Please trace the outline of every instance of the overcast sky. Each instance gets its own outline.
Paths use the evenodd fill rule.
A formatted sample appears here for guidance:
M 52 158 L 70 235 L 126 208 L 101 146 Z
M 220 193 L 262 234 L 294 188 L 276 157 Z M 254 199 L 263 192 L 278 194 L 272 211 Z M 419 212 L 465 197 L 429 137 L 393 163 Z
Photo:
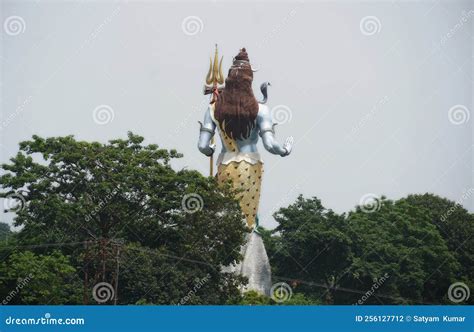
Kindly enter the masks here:
M 177 169 L 185 167 L 208 173 L 208 159 L 197 151 L 198 121 L 202 119 L 209 98 L 202 95 L 202 87 L 215 42 L 224 56 L 225 73 L 239 48 L 246 46 L 251 61 L 259 70 L 254 77 L 254 89 L 259 99 L 258 86 L 264 81 L 271 81 L 268 104 L 280 125 L 276 129 L 279 141 L 290 135 L 295 137 L 294 152 L 287 158 L 270 155 L 258 144 L 266 164 L 259 217 L 265 227 L 275 227 L 271 212 L 294 201 L 299 193 L 320 198 L 326 207 L 341 212 L 350 210 L 367 197 L 383 195 L 395 200 L 410 193 L 432 192 L 456 201 L 474 211 L 474 196 L 463 197 L 473 186 L 473 34 L 474 6 L 472 1 L 386 1 L 280 2 L 276 3 L 213 1 L 202 2 L 102 1 L 1 1 L 1 162 L 5 162 L 18 150 L 18 142 L 37 134 L 43 136 L 75 135 L 79 139 L 105 141 L 126 135 L 129 130 L 144 136 L 146 141 L 183 152 L 185 157 L 174 164 Z M 3 214 L 1 220 L 11 221 L 12 214 Z

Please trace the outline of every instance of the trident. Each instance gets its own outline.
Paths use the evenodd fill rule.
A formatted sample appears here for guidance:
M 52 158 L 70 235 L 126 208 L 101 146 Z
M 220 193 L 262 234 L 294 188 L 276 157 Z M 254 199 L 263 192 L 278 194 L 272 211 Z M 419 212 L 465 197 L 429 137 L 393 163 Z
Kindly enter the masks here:
M 224 85 L 224 76 L 222 72 L 222 62 L 223 58 L 222 56 L 219 63 L 217 43 L 215 46 L 214 62 L 210 56 L 210 62 L 209 69 L 208 73 L 206 77 L 206 83 L 203 91 L 204 95 L 211 94 L 210 105 L 214 104 L 217 100 L 218 94 L 223 91 Z M 213 153 L 210 157 L 210 176 L 213 177 Z M 211 144 L 215 143 L 214 135 L 211 139 Z

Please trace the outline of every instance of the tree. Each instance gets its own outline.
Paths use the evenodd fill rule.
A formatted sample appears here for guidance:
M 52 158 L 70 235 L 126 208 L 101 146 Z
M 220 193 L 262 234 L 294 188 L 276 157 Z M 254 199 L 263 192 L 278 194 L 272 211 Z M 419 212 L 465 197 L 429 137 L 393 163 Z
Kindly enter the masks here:
M 243 293 L 241 297 L 237 303 L 233 303 L 231 304 L 250 305 L 305 305 L 320 304 L 319 302 L 313 299 L 308 299 L 304 294 L 300 293 L 295 293 L 290 296 L 286 299 L 279 302 L 274 301 L 272 298 L 261 294 L 255 291 L 248 291 Z
M 73 136 L 46 138 L 33 136 L 32 140 L 20 143 L 20 150 L 10 163 L 2 165 L 4 172 L 0 179 L 3 190 L 0 197 L 17 197 L 21 204 L 15 206 L 15 225 L 22 228 L 13 234 L 8 227 L 0 223 L 0 295 L 9 303 L 54 304 L 80 303 L 82 299 L 93 304 L 92 287 L 99 282 L 107 282 L 118 287 L 117 300 L 119 304 L 277 304 L 270 299 L 252 292 L 241 295 L 239 291 L 245 280 L 232 274 L 223 273 L 221 268 L 241 259 L 239 252 L 247 230 L 238 204 L 230 187 L 219 188 L 215 180 L 191 170 L 175 171 L 171 166 L 172 159 L 182 157 L 177 151 L 161 149 L 156 145 L 144 145 L 142 137 L 129 133 L 127 139 L 118 139 L 105 143 L 76 141 Z M 449 286 L 456 281 L 465 282 L 472 290 L 474 277 L 474 216 L 456 203 L 431 194 L 413 195 L 394 201 L 383 198 L 370 208 L 359 206 L 346 214 L 338 214 L 324 207 L 319 199 L 298 197 L 295 203 L 281 209 L 274 215 L 279 225 L 274 231 L 260 229 L 271 261 L 274 281 L 287 281 L 291 286 L 294 295 L 282 304 L 331 304 L 450 303 L 446 295 Z
M 315 287 L 302 283 L 298 286 L 299 291 L 316 298 L 324 295 L 327 303 L 333 303 L 335 288 L 345 275 L 345 270 L 352 264 L 352 242 L 344 216 L 339 215 L 323 207 L 320 200 L 314 197 L 310 199 L 305 199 L 300 195 L 295 203 L 285 208 L 281 208 L 274 216 L 279 225 L 275 230 L 279 235 L 276 243 L 271 243 L 266 236 L 269 249 L 272 267 L 278 281 L 278 275 L 288 278 L 315 281 L 320 284 L 323 289 Z
M 10 163 L 1 166 L 7 172 L 0 177 L 0 183 L 6 189 L 0 196 L 22 195 L 25 203 L 23 208 L 16 212 L 15 225 L 24 227 L 16 236 L 20 245 L 60 243 L 62 253 L 71 256 L 71 262 L 83 279 L 87 269 L 90 289 L 96 282 L 105 281 L 111 283 L 115 277 L 117 248 L 122 248 L 120 260 L 123 280 L 119 282 L 119 298 L 122 303 L 130 303 L 141 300 L 139 294 L 132 294 L 134 276 L 127 276 L 127 268 L 135 267 L 130 251 L 131 245 L 152 252 L 148 258 L 135 252 L 135 258 L 144 262 L 143 269 L 150 268 L 149 273 L 141 276 L 151 282 L 164 271 L 169 271 L 174 278 L 161 275 L 167 282 L 167 288 L 177 290 L 168 294 L 162 283 L 156 283 L 155 294 L 160 291 L 159 303 L 172 303 L 178 301 L 190 291 L 185 287 L 193 284 L 195 275 L 201 276 L 211 274 L 215 281 L 208 284 L 207 298 L 203 293 L 199 299 L 203 303 L 211 303 L 216 300 L 216 292 L 224 297 L 233 294 L 232 288 L 239 281 L 233 276 L 218 272 L 221 266 L 240 260 L 238 249 L 244 240 L 246 229 L 239 206 L 233 197 L 230 187 L 220 189 L 214 179 L 204 177 L 195 171 L 185 170 L 175 171 L 170 164 L 171 159 L 182 157 L 177 151 L 161 149 L 156 144 L 142 145 L 144 138 L 129 132 L 127 139 L 116 139 L 106 143 L 76 141 L 73 136 L 45 138 L 34 136 L 32 140 L 20 143 L 20 150 Z M 42 248 L 34 250 L 46 255 L 52 249 Z M 158 252 L 164 259 L 150 258 Z M 83 247 L 85 240 L 90 241 L 86 252 Z M 151 301 L 157 297 L 145 297 Z M 161 265 L 150 266 L 155 262 Z
M 306 297 L 303 293 L 295 293 L 287 300 L 280 304 L 285 305 L 314 305 L 323 304 L 322 301 L 317 300 L 319 299 L 314 299 Z
M 171 304 L 190 305 L 195 304 L 224 304 L 230 301 L 234 301 L 240 297 L 239 287 L 242 280 L 232 275 L 220 272 L 220 270 L 213 267 L 186 260 L 178 260 L 169 256 L 165 250 L 148 248 L 135 244 L 129 244 L 124 251 L 123 262 L 124 268 L 121 273 L 121 285 L 119 295 L 119 303 Z
M 376 209 L 370 210 L 360 206 L 346 215 L 337 215 L 332 211 L 324 208 L 318 198 L 304 199 L 301 195 L 295 203 L 286 208 L 281 209 L 274 215 L 279 224 L 271 237 L 264 231 L 264 239 L 270 250 L 270 258 L 275 279 L 282 278 L 293 280 L 294 289 L 311 299 L 324 299 L 325 303 L 347 304 L 362 303 L 374 304 L 387 303 L 444 303 L 447 289 L 459 270 L 459 264 L 424 210 L 410 204 L 406 200 L 392 201 L 383 198 L 377 201 Z
M 422 195 L 409 195 L 404 201 L 411 205 L 423 210 L 444 239 L 449 249 L 459 263 L 460 267 L 457 271 L 456 276 L 456 281 L 464 281 L 470 289 L 474 289 L 474 237 L 471 235 L 474 234 L 474 214 L 470 213 L 458 203 L 446 199 L 433 194 L 426 193 Z M 470 191 L 465 194 L 467 200 L 472 192 Z M 474 297 L 471 296 L 470 303 L 474 303 Z
M 352 278 L 347 279 L 343 286 L 359 289 L 369 289 L 375 284 L 380 284 L 379 279 L 385 277 L 378 293 L 391 298 L 377 297 L 377 293 L 365 303 L 442 303 L 444 295 L 460 266 L 448 248 L 444 240 L 423 210 L 409 204 L 403 199 L 395 202 L 382 198 L 377 203 L 377 209 L 369 212 L 362 207 L 357 207 L 355 211 L 349 213 L 347 219 L 351 227 L 354 241 L 354 261 L 351 267 Z
M 12 232 L 10 229 L 9 225 L 6 223 L 0 222 L 0 241 L 2 242 L 7 241 L 7 239 L 11 236 Z
M 272 300 L 267 296 L 261 294 L 255 291 L 248 291 L 244 293 L 243 294 L 240 300 L 237 304 L 246 305 L 268 305 L 272 304 Z
M 78 303 L 80 296 L 80 281 L 76 273 L 75 268 L 70 265 L 69 258 L 63 255 L 58 251 L 54 251 L 47 255 L 37 255 L 29 251 L 19 253 L 15 253 L 10 256 L 8 261 L 3 263 L 0 268 L 4 277 L 1 281 L 1 286 L 0 291 L 9 304 L 19 303 L 24 304 L 71 304 Z
M 461 265 L 460 276 L 468 276 L 470 280 L 474 280 L 474 239 L 471 234 L 474 234 L 474 214 L 470 213 L 459 204 L 433 194 L 426 194 L 420 195 L 410 195 L 404 200 L 409 204 L 418 207 L 422 209 L 439 231 L 441 235 L 446 241 L 449 248 L 454 254 Z

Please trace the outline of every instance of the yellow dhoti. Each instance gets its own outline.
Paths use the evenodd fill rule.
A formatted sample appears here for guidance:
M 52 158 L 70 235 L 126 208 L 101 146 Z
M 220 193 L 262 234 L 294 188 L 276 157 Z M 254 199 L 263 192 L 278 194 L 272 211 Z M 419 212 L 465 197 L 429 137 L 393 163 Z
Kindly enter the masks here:
M 257 217 L 263 169 L 263 163 L 258 152 L 241 152 L 237 141 L 229 137 L 214 118 L 214 105 L 212 105 L 210 111 L 211 117 L 218 128 L 222 143 L 225 147 L 227 152 L 221 153 L 218 158 L 217 162 L 218 166 L 217 179 L 221 185 L 230 181 L 233 188 L 237 190 L 236 198 L 239 202 L 241 209 L 245 216 L 249 228 L 254 228 L 257 224 Z
M 248 227 L 252 228 L 256 225 L 256 221 L 258 210 L 263 169 L 263 163 L 252 158 L 245 157 L 249 154 L 240 154 L 236 153 L 234 157 L 226 161 L 218 163 L 218 168 L 217 179 L 219 184 L 223 184 L 230 181 L 233 188 L 237 190 L 236 198 L 238 199 L 241 209 L 245 216 Z

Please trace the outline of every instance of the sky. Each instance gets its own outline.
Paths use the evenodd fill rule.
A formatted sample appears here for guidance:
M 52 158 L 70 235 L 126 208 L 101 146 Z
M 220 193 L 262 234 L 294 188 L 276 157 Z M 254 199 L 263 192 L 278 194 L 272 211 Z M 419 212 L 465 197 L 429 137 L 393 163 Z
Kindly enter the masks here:
M 144 136 L 147 143 L 155 143 L 164 148 L 175 148 L 185 156 L 173 163 L 175 169 L 196 169 L 207 175 L 210 161 L 197 150 L 199 126 L 209 99 L 201 94 L 210 59 L 217 42 L 226 74 L 233 58 L 241 47 L 246 47 L 253 66 L 260 70 L 254 74 L 254 92 L 260 100 L 259 85 L 265 81 L 271 82 L 268 105 L 276 122 L 277 139 L 281 142 L 290 134 L 295 140 L 292 154 L 286 158 L 270 155 L 259 145 L 265 165 L 260 211 L 261 225 L 271 228 L 277 226 L 271 213 L 294 202 L 299 194 L 319 197 L 325 207 L 341 213 L 384 195 L 391 199 L 398 199 L 409 194 L 431 192 L 458 202 L 474 212 L 473 179 L 473 85 L 474 3 L 470 1 L 287 1 L 272 2 L 198 1 L 189 2 L 131 1 L 9 1 L 1 0 L 1 85 L 0 162 L 5 162 L 17 152 L 19 142 L 30 138 L 33 134 L 50 137 L 74 134 L 77 139 L 103 142 L 126 135 L 128 130 Z M 12 222 L 13 213 L 2 213 L 1 221 Z

